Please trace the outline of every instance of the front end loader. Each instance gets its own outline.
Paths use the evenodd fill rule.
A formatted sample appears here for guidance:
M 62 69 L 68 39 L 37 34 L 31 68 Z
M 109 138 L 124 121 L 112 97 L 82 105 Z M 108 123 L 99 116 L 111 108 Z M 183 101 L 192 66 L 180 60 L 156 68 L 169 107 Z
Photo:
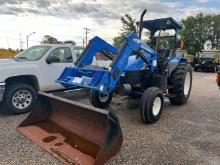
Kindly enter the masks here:
M 140 107 L 140 113 L 143 121 L 147 123 L 153 123 L 159 120 L 164 104 L 164 97 L 169 97 L 171 103 L 179 105 L 186 103 L 190 95 L 192 83 L 192 69 L 186 59 L 175 55 L 175 51 L 178 46 L 183 44 L 178 39 L 178 32 L 182 27 L 172 18 L 166 18 L 153 20 L 143 21 L 143 17 L 146 11 L 144 11 L 138 24 L 139 26 L 139 36 L 136 34 L 129 34 L 126 38 L 116 54 L 111 50 L 116 50 L 108 48 L 113 46 L 107 43 L 99 37 L 95 37 L 91 39 L 85 51 L 76 62 L 74 67 L 66 68 L 60 77 L 57 82 L 67 87 L 73 87 L 86 88 L 90 90 L 89 99 L 92 105 L 99 108 L 107 108 L 111 102 L 114 93 L 117 93 L 121 95 L 126 95 L 133 98 L 141 98 Z M 103 54 L 112 61 L 111 65 L 104 68 L 95 66 L 92 65 L 92 60 L 97 53 L 101 53 Z M 140 40 L 142 32 L 144 28 L 149 30 L 151 35 L 151 46 Z M 171 30 L 175 31 L 173 35 L 165 35 Z
M 57 81 L 68 89 L 79 88 L 86 88 L 90 90 L 89 99 L 93 107 L 58 97 L 51 94 L 39 93 L 39 100 L 38 105 L 31 113 L 21 124 L 18 129 L 22 134 L 66 164 L 87 165 L 102 165 L 114 155 L 118 152 L 122 144 L 122 134 L 119 122 L 116 116 L 110 111 L 104 110 L 111 102 L 114 92 L 134 98 L 141 98 L 140 105 L 140 114 L 144 123 L 155 123 L 160 118 L 164 104 L 164 97 L 169 97 L 172 104 L 182 104 L 186 103 L 190 95 L 192 80 L 192 70 L 184 58 L 174 56 L 175 48 L 178 44 L 177 37 L 177 32 L 182 28 L 179 24 L 171 18 L 143 21 L 145 10 L 142 14 L 139 24 L 139 36 L 136 34 L 129 34 L 120 48 L 118 49 L 98 37 L 91 39 L 85 50 L 75 63 L 75 67 L 70 67 L 65 69 Z M 96 54 L 102 54 L 112 61 L 110 66 L 103 67 L 91 65 Z M 151 33 L 151 47 L 141 40 L 141 36 L 143 28 L 148 29 Z M 175 36 L 161 36 L 162 32 L 171 29 L 175 31 Z
M 102 165 L 109 159 L 118 152 L 122 144 L 123 137 L 118 119 L 113 113 L 72 101 L 46 93 L 39 93 L 39 102 L 37 106 L 23 122 L 18 126 L 18 131 L 61 161 L 66 164 L 79 165 Z

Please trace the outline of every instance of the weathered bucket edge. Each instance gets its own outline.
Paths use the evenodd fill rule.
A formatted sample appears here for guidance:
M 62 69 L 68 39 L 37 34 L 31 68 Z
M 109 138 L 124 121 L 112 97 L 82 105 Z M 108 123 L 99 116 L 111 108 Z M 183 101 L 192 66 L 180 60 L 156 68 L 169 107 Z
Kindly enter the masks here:
M 56 96 L 50 93 L 40 92 L 38 92 L 38 95 L 42 95 L 48 97 L 58 100 L 63 101 L 67 103 L 82 107 L 83 108 L 89 109 L 95 111 L 99 113 L 106 114 L 106 116 L 109 112 L 106 110 L 97 108 L 93 106 L 88 105 L 81 103 L 71 100 L 66 99 L 58 96 Z
M 51 98 L 60 101 L 65 102 L 72 105 L 84 108 L 88 110 L 91 110 L 97 113 L 103 114 L 104 115 L 108 115 L 109 112 L 107 110 L 101 109 L 88 105 L 71 100 L 66 99 L 58 96 L 56 96 L 50 93 L 40 92 L 38 92 L 38 98 L 41 98 L 39 97 L 44 96 L 44 98 Z M 31 123 L 28 121 L 34 118 L 36 119 L 35 115 L 38 115 L 34 112 L 38 109 L 40 109 L 39 106 L 44 107 L 44 106 L 49 107 L 50 107 L 49 103 L 48 105 L 49 99 L 47 99 L 42 103 L 47 105 L 40 105 L 41 102 L 38 101 L 37 106 L 33 109 L 32 109 L 30 113 L 27 117 L 27 118 L 22 121 L 19 125 L 18 127 L 24 126 Z M 47 118 L 50 114 L 51 113 L 46 113 L 44 117 L 40 116 L 41 120 L 37 121 L 39 122 L 43 121 L 45 117 L 46 120 Z M 48 112 L 43 109 L 44 108 L 41 108 L 43 112 Z M 49 112 L 50 111 L 52 110 L 47 111 Z
M 123 136 L 120 124 L 117 116 L 111 112 L 109 112 L 108 116 L 109 120 L 107 121 L 109 121 L 108 133 L 108 135 L 106 135 L 105 144 L 102 149 L 101 149 L 97 158 L 94 165 L 102 165 L 112 158 L 114 156 L 119 152 L 123 142 Z M 108 146 L 111 145 L 111 147 Z
M 120 124 L 117 117 L 111 112 L 104 110 L 96 108 L 92 106 L 87 105 L 70 100 L 65 99 L 57 96 L 55 96 L 52 94 L 45 93 L 41 92 L 38 93 L 40 94 L 39 95 L 44 97 L 42 98 L 50 98 L 65 102 L 72 105 L 77 106 L 84 108 L 88 110 L 92 110 L 95 113 L 104 114 L 102 115 L 107 116 L 109 124 L 112 123 L 116 124 L 113 127 L 109 126 L 107 128 L 105 140 L 105 142 L 100 150 L 96 159 L 94 165 L 102 165 L 112 157 L 118 153 L 121 147 L 123 139 L 123 136 L 121 130 Z M 34 109 L 25 120 L 21 123 L 17 129 L 18 131 L 26 137 L 28 138 L 29 137 L 22 133 L 22 130 L 19 129 L 19 127 L 24 127 L 30 123 L 26 122 L 33 116 L 36 115 L 35 109 Z M 109 140 L 110 135 L 112 131 L 115 132 L 113 131 L 118 130 L 117 134 L 115 134 L 115 136 L 113 139 L 112 144 L 109 145 L 111 146 L 108 146 Z M 59 156 L 55 155 L 52 153 L 46 150 L 48 152 L 54 156 L 59 160 L 65 163 L 66 162 L 62 160 L 62 157 L 60 160 Z M 45 148 L 35 141 L 31 139 L 30 140 L 38 145 L 42 148 L 44 149 Z M 45 121 L 50 115 L 50 113 L 46 113 L 45 116 Z M 48 100 L 43 100 L 45 101 L 44 104 L 48 104 Z M 43 120 L 39 120 L 40 123 Z M 41 105 L 37 104 L 39 105 L 37 106 L 43 106 Z M 50 108 L 50 105 L 47 105 L 47 107 L 49 106 Z M 50 112 L 51 110 L 47 111 Z M 42 111 L 44 111 L 43 108 Z

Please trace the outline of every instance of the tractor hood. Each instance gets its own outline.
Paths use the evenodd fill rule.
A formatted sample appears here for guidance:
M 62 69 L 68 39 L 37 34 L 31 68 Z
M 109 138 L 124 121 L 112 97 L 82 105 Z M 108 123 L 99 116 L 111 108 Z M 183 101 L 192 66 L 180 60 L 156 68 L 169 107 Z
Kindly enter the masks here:
M 139 58 L 138 59 L 136 55 L 132 55 L 134 56 L 130 56 L 126 67 L 125 70 L 126 71 L 131 71 L 138 70 L 144 66 L 145 62 Z

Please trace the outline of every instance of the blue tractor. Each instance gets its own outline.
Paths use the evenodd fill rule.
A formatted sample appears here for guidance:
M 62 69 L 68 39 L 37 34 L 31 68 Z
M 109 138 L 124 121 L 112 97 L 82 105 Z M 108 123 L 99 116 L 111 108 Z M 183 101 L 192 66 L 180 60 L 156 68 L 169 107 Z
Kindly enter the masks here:
M 171 18 L 160 19 L 148 21 L 142 21 L 146 10 L 142 15 L 139 24 L 139 36 L 136 34 L 129 34 L 120 48 L 118 49 L 98 37 L 94 37 L 76 62 L 74 67 L 66 68 L 60 77 L 57 81 L 69 89 L 78 88 L 86 88 L 90 90 L 89 100 L 93 106 L 89 106 L 72 100 L 68 100 L 51 94 L 39 92 L 37 107 L 33 109 L 28 117 L 19 125 L 18 130 L 27 137 L 44 149 L 66 164 L 102 165 L 119 151 L 123 140 L 123 136 L 117 116 L 113 112 L 102 109 L 110 105 L 113 95 L 113 91 L 122 95 L 127 95 L 134 98 L 141 97 L 140 106 L 140 114 L 144 122 L 151 123 L 158 121 L 161 115 L 164 103 L 164 97 L 169 97 L 172 104 L 182 104 L 186 103 L 190 95 L 192 80 L 192 70 L 184 58 L 175 56 L 175 49 L 178 45 L 177 34 L 182 27 Z M 112 62 L 110 66 L 102 67 L 93 66 L 92 62 L 95 55 L 100 53 L 106 56 Z M 151 33 L 151 47 L 141 40 L 141 35 L 144 28 L 148 29 Z M 164 31 L 173 29 L 176 33 L 172 36 L 166 36 L 162 35 Z
M 60 77 L 57 81 L 66 87 L 70 88 L 75 87 L 86 88 L 90 89 L 90 93 L 89 98 L 92 105 L 99 108 L 107 108 L 111 102 L 114 92 L 118 93 L 122 95 L 127 95 L 133 97 L 141 97 L 140 108 L 140 113 L 144 122 L 149 123 L 154 123 L 160 118 L 164 103 L 164 97 L 166 96 L 170 98 L 171 103 L 178 105 L 186 103 L 190 95 L 192 82 L 192 71 L 191 67 L 184 58 L 175 56 L 175 51 L 179 46 L 178 35 L 178 31 L 181 30 L 181 25 L 176 22 L 173 18 L 168 18 L 143 21 L 143 17 L 146 12 L 146 9 L 142 14 L 139 24 L 139 36 L 136 34 L 129 34 L 120 48 L 118 49 L 98 37 L 91 39 L 85 50 L 75 64 L 75 67 L 65 69 Z M 108 67 L 99 67 L 91 65 L 94 57 L 98 53 L 103 53 L 113 63 Z M 142 31 L 144 28 L 149 29 L 151 36 L 151 41 L 150 46 L 141 40 Z M 170 35 L 166 30 L 173 30 L 176 34 Z M 166 36 L 161 34 L 165 32 Z

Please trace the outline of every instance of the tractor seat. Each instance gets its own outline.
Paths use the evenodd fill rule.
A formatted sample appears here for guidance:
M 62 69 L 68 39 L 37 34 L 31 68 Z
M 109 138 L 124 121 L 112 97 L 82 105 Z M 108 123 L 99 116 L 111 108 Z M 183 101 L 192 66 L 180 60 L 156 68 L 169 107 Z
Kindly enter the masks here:
M 167 49 L 159 49 L 161 50 L 157 50 L 158 56 L 158 68 L 160 72 L 164 71 L 167 67 L 168 63 L 169 52 L 171 52 Z
M 169 57 L 169 54 L 170 50 L 166 49 L 159 49 L 158 51 L 157 49 L 158 57 L 159 58 L 165 58 Z

